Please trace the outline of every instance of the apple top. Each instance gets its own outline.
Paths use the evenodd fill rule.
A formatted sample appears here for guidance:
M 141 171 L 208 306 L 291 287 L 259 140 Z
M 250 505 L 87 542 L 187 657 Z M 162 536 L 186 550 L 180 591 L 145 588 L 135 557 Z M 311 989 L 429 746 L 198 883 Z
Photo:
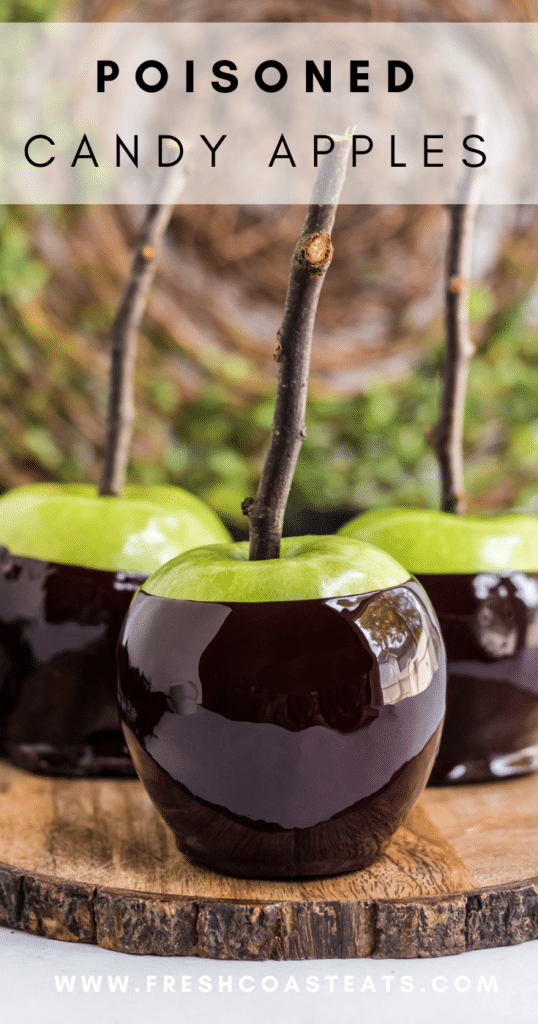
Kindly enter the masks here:
M 350 536 L 378 546 L 400 560 L 413 574 L 440 574 L 447 573 L 470 574 L 480 572 L 524 571 L 538 572 L 538 517 L 515 513 L 486 516 L 460 516 L 435 510 L 391 508 L 368 512 L 353 519 L 341 529 L 340 535 Z
M 13 489 L 0 498 L 0 543 L 15 555 L 103 570 L 149 574 L 165 562 L 192 547 L 229 540 L 229 534 L 214 512 L 200 500 L 181 488 L 169 486 L 126 486 L 120 497 L 99 497 L 96 486 L 81 484 L 51 484 L 29 485 Z
M 409 580 L 409 573 L 390 556 L 372 546 L 350 538 L 327 536 L 308 536 L 282 539 L 280 558 L 254 561 L 249 561 L 249 544 L 242 542 L 203 547 L 187 552 L 161 568 L 143 585 L 144 592 L 163 597 L 210 602 L 264 602 L 326 598 L 363 594 L 399 585 Z

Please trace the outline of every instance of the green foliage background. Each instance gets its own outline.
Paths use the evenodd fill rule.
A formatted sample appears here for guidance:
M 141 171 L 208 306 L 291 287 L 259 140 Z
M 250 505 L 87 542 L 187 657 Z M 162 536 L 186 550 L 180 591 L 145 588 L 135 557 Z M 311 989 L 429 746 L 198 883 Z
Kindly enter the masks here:
M 307 418 L 308 435 L 301 452 L 289 505 L 289 526 L 298 523 L 301 508 L 325 510 L 339 506 L 357 509 L 397 504 L 437 507 L 439 500 L 438 470 L 427 439 L 438 413 L 443 348 L 439 330 L 428 352 L 406 379 L 389 385 L 380 381 L 365 393 L 348 397 L 328 397 L 310 401 Z M 525 324 L 525 305 L 519 305 L 498 316 L 471 367 L 465 427 L 466 482 L 471 508 L 482 510 L 491 507 L 522 507 L 538 512 L 538 339 L 536 331 Z M 254 494 L 272 415 L 272 391 L 251 407 L 228 406 L 224 388 L 213 388 L 183 409 L 178 431 L 181 441 L 171 443 L 167 457 L 169 478 L 203 495 L 223 513 L 237 518 L 237 495 Z M 486 288 L 476 288 L 472 304 L 475 319 L 490 309 L 490 296 Z
M 24 479 L 95 480 L 105 403 L 106 358 L 102 343 L 96 346 L 95 333 L 104 336 L 114 310 L 81 304 L 74 327 L 86 342 L 75 347 L 69 334 L 52 327 L 39 302 L 48 278 L 47 265 L 31 253 L 28 211 L 5 207 L 0 213 L 0 483 L 6 486 Z M 303 510 L 358 509 L 397 503 L 436 507 L 439 491 L 437 470 L 427 436 L 438 415 L 439 377 L 443 355 L 441 322 L 434 324 L 425 353 L 405 380 L 372 383 L 367 392 L 348 397 L 320 395 L 310 401 L 307 420 L 308 435 L 301 452 L 289 505 L 288 530 L 301 529 Z M 229 522 L 242 526 L 240 499 L 255 492 L 272 419 L 273 391 L 269 382 L 254 394 L 240 387 L 257 371 L 242 354 L 233 359 L 209 345 L 201 358 L 212 375 L 197 396 L 185 401 L 163 368 L 176 345 L 150 331 L 141 351 L 137 380 L 137 436 L 130 471 L 131 478 L 145 483 L 176 482 L 208 500 Z M 495 311 L 492 293 L 484 286 L 474 287 L 470 309 L 474 332 L 482 337 L 479 354 L 472 360 L 465 428 L 466 474 L 471 509 L 520 506 L 538 512 L 538 335 L 527 314 L 530 291 Z M 61 224 L 71 212 L 53 207 L 46 214 Z M 98 377 L 93 355 L 101 359 Z

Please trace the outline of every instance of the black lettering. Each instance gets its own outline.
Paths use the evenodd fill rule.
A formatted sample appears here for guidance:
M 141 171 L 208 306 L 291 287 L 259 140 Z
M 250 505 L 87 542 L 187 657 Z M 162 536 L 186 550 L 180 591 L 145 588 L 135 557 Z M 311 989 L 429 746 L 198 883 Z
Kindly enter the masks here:
M 105 82 L 115 80 L 119 74 L 119 65 L 114 61 L 97 60 L 97 92 L 105 92 Z M 105 73 L 106 69 L 110 69 L 110 73 Z
M 158 167 L 168 167 L 175 166 L 182 159 L 184 150 L 181 141 L 174 136 L 166 134 L 159 134 L 158 161 Z M 177 151 L 177 155 L 175 159 L 167 162 L 163 161 L 163 140 L 170 140 L 170 143 L 168 147 L 171 150 Z
M 321 88 L 324 93 L 331 93 L 331 60 L 324 60 L 323 65 L 323 75 L 319 70 L 314 61 L 306 60 L 306 93 L 313 93 L 313 87 L 314 77 Z
M 288 78 L 288 74 L 286 68 L 279 62 L 275 60 L 267 60 L 258 66 L 255 72 L 255 81 L 259 88 L 266 92 L 271 93 L 279 91 L 285 86 Z M 279 73 L 279 80 L 274 84 L 270 85 L 265 82 L 263 78 L 263 73 L 270 68 L 274 68 Z
M 414 74 L 410 65 L 404 61 L 396 60 L 388 60 L 388 92 L 391 93 L 406 91 L 411 85 L 414 78 Z M 396 82 L 396 69 L 404 70 L 404 80 L 398 84 Z
M 120 155 L 121 149 L 123 149 L 134 165 L 138 168 L 138 135 L 134 135 L 134 152 L 131 152 L 121 138 L 116 134 L 116 167 L 120 167 L 121 159 Z
M 430 163 L 428 158 L 430 154 L 437 153 L 442 153 L 443 149 L 435 149 L 429 148 L 429 140 L 434 139 L 443 139 L 444 135 L 424 135 L 424 167 L 443 167 L 444 163 Z
M 268 166 L 272 167 L 276 159 L 289 159 L 293 167 L 297 167 L 286 140 L 284 134 L 281 134 L 273 155 Z M 280 153 L 278 151 L 282 145 L 286 149 L 286 153 Z
M 166 68 L 161 62 L 148 60 L 142 63 L 137 69 L 135 75 L 136 82 L 140 88 L 147 92 L 158 92 L 165 86 L 168 80 L 168 73 Z M 155 84 L 149 84 L 145 82 L 144 77 L 145 72 L 151 68 L 155 69 L 159 72 L 160 78 Z
M 186 92 L 191 94 L 194 90 L 194 62 L 191 60 L 186 60 Z
M 232 71 L 238 70 L 234 62 L 223 60 L 215 63 L 212 69 L 214 75 L 228 83 L 226 86 L 214 80 L 211 84 L 214 90 L 221 93 L 236 91 L 238 84 L 237 76 L 229 74 L 223 69 L 227 68 Z
M 471 153 L 475 153 L 481 157 L 481 160 L 477 162 L 471 163 L 464 157 L 461 161 L 468 167 L 475 167 L 477 168 L 483 166 L 486 162 L 486 153 L 468 145 L 469 140 L 476 139 L 483 143 L 485 141 L 483 137 L 478 135 L 467 135 L 463 141 L 464 149 Z
M 45 167 L 49 165 L 54 161 L 55 157 L 52 156 L 47 160 L 43 162 L 37 162 L 30 156 L 29 149 L 30 145 L 37 139 L 43 139 L 53 146 L 55 145 L 54 141 L 49 137 L 45 135 L 33 135 L 27 142 L 25 146 L 24 152 L 26 160 L 34 167 Z
M 216 152 L 220 146 L 227 136 L 223 134 L 214 147 L 203 134 L 201 138 L 210 150 L 212 155 L 211 162 L 211 166 L 214 167 L 216 166 L 215 156 Z
M 335 143 L 333 137 L 326 135 L 314 135 L 314 167 L 318 168 L 318 156 L 327 155 L 333 151 Z M 328 140 L 330 144 L 329 148 L 325 149 L 319 149 L 318 140 Z
M 360 85 L 357 83 L 361 80 L 368 80 L 369 73 L 359 72 L 358 68 L 364 67 L 369 68 L 369 61 L 360 61 L 354 60 L 350 62 L 350 92 L 369 92 L 369 85 Z
M 401 163 L 395 162 L 395 136 L 391 134 L 391 167 L 407 167 L 406 163 Z
M 94 154 L 91 146 L 85 133 L 82 138 L 74 158 L 71 164 L 71 167 L 75 167 L 79 159 L 91 159 L 95 167 L 99 166 Z M 87 146 L 88 152 L 82 152 L 83 146 Z
M 362 155 L 368 154 L 373 149 L 373 141 L 368 135 L 353 135 L 352 164 L 354 168 L 356 165 L 356 157 Z M 357 148 L 357 144 L 358 140 L 366 140 L 368 144 L 368 148 L 359 150 Z

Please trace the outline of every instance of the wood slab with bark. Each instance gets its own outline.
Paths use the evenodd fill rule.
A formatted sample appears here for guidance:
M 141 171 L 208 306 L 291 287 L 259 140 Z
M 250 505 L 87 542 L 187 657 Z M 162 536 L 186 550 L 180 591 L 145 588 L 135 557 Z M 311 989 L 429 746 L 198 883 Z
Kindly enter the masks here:
M 496 946 L 506 946 L 538 938 L 538 775 L 483 785 L 428 789 L 378 862 L 364 871 L 329 878 L 285 881 L 235 879 L 193 866 L 177 851 L 172 835 L 136 780 L 68 780 L 34 777 L 0 761 L 0 925 L 63 940 L 96 944 L 109 949 L 135 954 L 190 955 L 220 959 L 250 960 L 377 957 L 382 958 L 431 957 Z

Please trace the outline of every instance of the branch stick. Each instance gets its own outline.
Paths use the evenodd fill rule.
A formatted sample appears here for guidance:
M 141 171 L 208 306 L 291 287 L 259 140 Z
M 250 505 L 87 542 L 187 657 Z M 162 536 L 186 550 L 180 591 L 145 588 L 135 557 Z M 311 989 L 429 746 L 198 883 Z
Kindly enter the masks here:
M 148 206 L 138 237 L 131 267 L 117 313 L 111 329 L 111 352 L 106 430 L 103 463 L 98 493 L 107 496 L 118 496 L 123 489 L 130 449 L 134 416 L 134 371 L 139 329 L 146 305 L 149 291 L 155 275 L 158 252 L 178 196 L 187 179 L 183 168 L 171 172 L 165 167 L 157 178 L 154 191 L 157 202 Z M 177 149 L 177 144 L 170 142 L 170 148 Z
M 480 175 L 477 170 L 467 168 L 462 180 L 458 196 L 459 202 L 448 207 L 450 220 L 445 287 L 445 327 L 446 353 L 443 373 L 440 418 L 431 438 L 440 470 L 442 494 L 441 507 L 443 511 L 461 515 L 465 510 L 466 502 L 464 491 L 463 456 L 463 425 L 469 365 L 474 349 L 470 336 L 468 310 L 473 231 L 476 214 Z M 465 118 L 466 135 L 476 132 L 475 118 Z
M 345 175 L 352 136 L 336 137 L 334 149 L 321 163 L 303 228 L 293 256 L 282 324 L 277 334 L 278 342 L 275 357 L 279 365 L 275 410 L 269 445 L 256 498 L 247 498 L 242 504 L 243 513 L 249 516 L 250 560 L 270 559 L 279 557 L 284 515 L 299 451 L 306 434 L 305 413 L 314 321 L 323 280 L 332 258 L 333 251 L 330 236 Z
M 173 203 L 149 205 L 139 234 L 135 253 L 116 317 L 111 329 L 111 358 L 105 448 L 99 491 L 101 495 L 120 495 L 124 485 L 134 419 L 134 371 L 140 323 L 145 310 L 148 293 L 156 271 L 157 253 L 173 209 Z

